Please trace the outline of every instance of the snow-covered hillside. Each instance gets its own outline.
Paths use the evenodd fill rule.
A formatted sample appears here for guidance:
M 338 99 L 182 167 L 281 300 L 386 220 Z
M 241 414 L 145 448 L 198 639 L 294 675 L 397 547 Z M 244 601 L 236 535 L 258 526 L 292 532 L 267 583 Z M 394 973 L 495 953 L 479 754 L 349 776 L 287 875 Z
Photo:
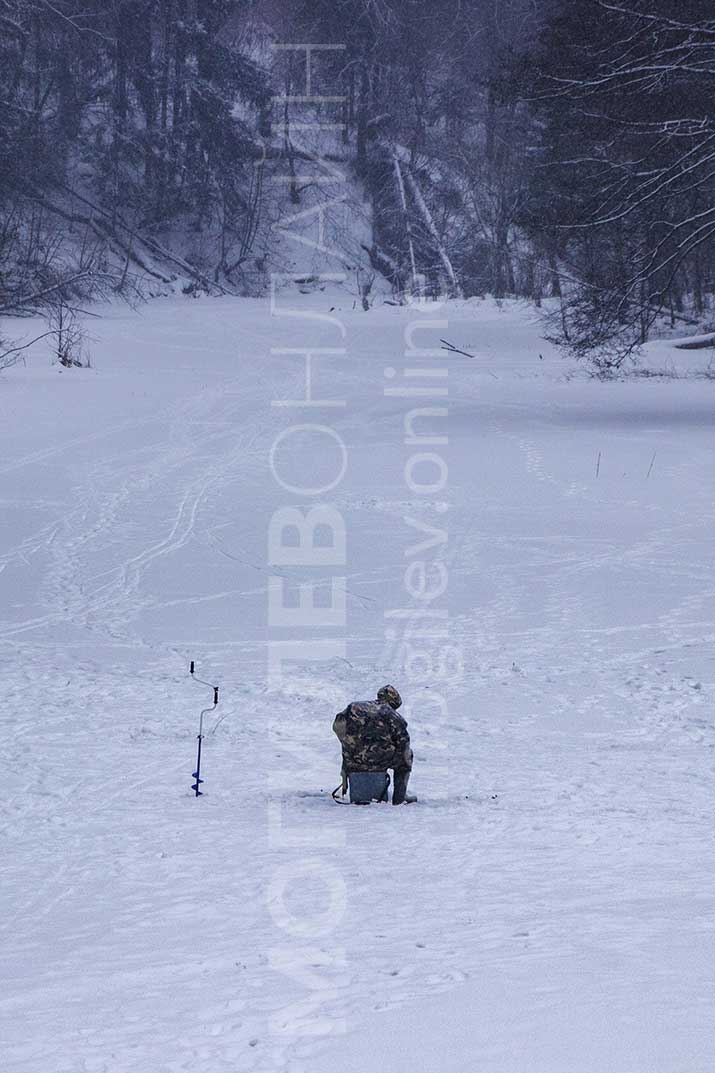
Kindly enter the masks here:
M 573 372 L 541 337 L 539 321 L 526 307 L 471 300 L 428 310 L 383 306 L 364 313 L 334 290 L 277 302 L 224 299 L 164 299 L 135 312 L 113 307 L 91 324 L 93 368 L 60 372 L 40 349 L 0 379 L 0 633 L 3 667 L 2 1064 L 7 1073 L 358 1073 L 385 1068 L 395 1073 L 712 1073 L 715 936 L 714 780 L 713 383 L 689 380 L 600 383 Z M 415 751 L 416 806 L 352 808 L 331 801 L 340 766 L 331 718 L 347 698 L 366 698 L 388 680 L 403 692 Z M 280 511 L 327 505 L 311 563 L 300 565 Z M 187 675 L 191 658 L 201 679 L 221 685 L 220 706 L 207 722 L 200 800 L 191 793 L 199 712 L 212 698 Z M 313 397 L 342 406 L 288 406 L 306 397 L 305 355 L 313 349 Z M 652 363 L 702 361 L 658 343 L 649 350 Z M 294 642 L 299 661 L 278 665 L 282 641 Z M 475 358 L 441 352 L 441 337 Z

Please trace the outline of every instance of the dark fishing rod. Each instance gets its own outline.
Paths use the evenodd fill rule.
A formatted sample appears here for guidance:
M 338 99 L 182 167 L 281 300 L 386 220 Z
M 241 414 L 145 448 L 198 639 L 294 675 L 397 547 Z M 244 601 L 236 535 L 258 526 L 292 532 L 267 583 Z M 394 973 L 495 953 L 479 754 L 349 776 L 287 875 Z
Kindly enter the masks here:
M 199 730 L 197 737 L 197 753 L 196 770 L 191 774 L 195 781 L 192 785 L 196 797 L 202 796 L 203 792 L 198 788 L 204 781 L 200 776 L 203 733 L 203 724 L 204 716 L 215 710 L 219 702 L 219 688 L 218 686 L 199 679 L 195 675 L 195 663 L 192 659 L 190 663 L 190 675 L 195 682 L 208 688 L 213 690 L 213 704 L 209 707 L 201 711 L 200 715 Z

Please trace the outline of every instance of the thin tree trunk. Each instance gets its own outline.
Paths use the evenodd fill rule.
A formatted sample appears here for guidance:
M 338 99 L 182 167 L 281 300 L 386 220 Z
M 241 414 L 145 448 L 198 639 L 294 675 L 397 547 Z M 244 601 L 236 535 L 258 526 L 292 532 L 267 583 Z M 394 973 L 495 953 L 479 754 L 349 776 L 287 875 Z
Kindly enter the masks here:
M 416 204 L 433 238 L 440 258 L 451 284 L 455 296 L 459 297 L 463 296 L 462 290 L 457 280 L 453 266 L 435 225 L 434 220 L 425 201 L 418 183 L 408 166 L 405 172 Z
M 363 59 L 361 66 L 360 85 L 357 109 L 356 166 L 359 174 L 365 174 L 367 163 L 367 121 L 369 82 L 366 63 Z
M 562 291 L 559 269 L 555 249 L 550 243 L 547 254 L 550 273 L 551 285 L 551 293 L 553 297 L 561 297 Z
M 413 290 L 415 294 L 421 294 L 421 282 L 417 272 L 411 224 L 401 166 L 396 152 L 392 151 L 393 161 L 397 185 L 400 197 L 408 246 Z

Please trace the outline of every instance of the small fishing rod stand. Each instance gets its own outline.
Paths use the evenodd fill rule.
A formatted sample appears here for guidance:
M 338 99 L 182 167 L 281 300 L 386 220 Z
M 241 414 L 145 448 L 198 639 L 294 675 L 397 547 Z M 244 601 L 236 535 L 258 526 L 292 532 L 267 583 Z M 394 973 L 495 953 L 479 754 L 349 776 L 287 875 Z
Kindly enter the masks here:
M 191 774 L 195 781 L 191 787 L 195 792 L 196 797 L 204 795 L 199 788 L 204 781 L 200 776 L 202 744 L 203 736 L 203 724 L 204 716 L 215 710 L 219 702 L 219 686 L 204 681 L 195 677 L 195 663 L 192 659 L 190 663 L 190 675 L 195 682 L 208 688 L 213 690 L 213 705 L 201 711 L 200 715 L 199 732 L 197 736 L 197 753 L 196 770 Z

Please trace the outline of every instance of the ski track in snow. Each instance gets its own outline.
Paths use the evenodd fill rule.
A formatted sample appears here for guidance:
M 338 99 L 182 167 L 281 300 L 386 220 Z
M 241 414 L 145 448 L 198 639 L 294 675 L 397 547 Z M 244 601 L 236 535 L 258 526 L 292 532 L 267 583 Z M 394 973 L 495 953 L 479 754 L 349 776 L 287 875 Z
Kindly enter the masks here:
M 338 808 L 329 797 L 340 764 L 330 728 L 335 705 L 312 669 L 292 693 L 267 693 L 265 648 L 268 575 L 299 576 L 266 563 L 266 530 L 272 511 L 293 501 L 272 482 L 266 459 L 276 432 L 290 422 L 270 399 L 300 397 L 302 376 L 290 358 L 268 357 L 271 346 L 331 345 L 327 328 L 270 320 L 263 304 L 156 302 L 137 327 L 130 314 L 100 324 L 96 374 L 77 399 L 63 381 L 59 417 L 79 434 L 29 451 L 26 424 L 56 409 L 57 377 L 34 378 L 4 411 L 0 498 L 8 515 L 0 547 L 0 634 L 4 649 L 3 935 L 7 987 L 0 1002 L 5 1068 L 14 1073 L 317 1073 L 335 1067 L 337 1042 L 294 1032 L 295 1006 L 312 993 L 270 962 L 287 941 L 268 913 L 270 879 L 287 855 L 268 837 L 269 807 L 280 797 L 294 827 L 346 838 L 330 855 L 348 890 L 348 914 L 335 934 L 314 943 L 316 964 L 328 963 L 307 1020 L 345 1024 L 348 1073 L 353 1035 L 365 1036 L 378 1014 L 398 1033 L 403 1010 L 446 994 L 476 996 L 484 979 L 519 978 L 528 998 L 525 1010 L 560 1029 L 579 993 L 567 967 L 583 961 L 613 989 L 650 995 L 642 1047 L 616 1068 L 603 1057 L 596 1073 L 711 1073 L 712 959 L 690 963 L 680 948 L 715 952 L 711 798 L 715 766 L 712 539 L 713 430 L 699 416 L 708 384 L 564 382 L 558 360 L 520 307 L 454 305 L 449 334 L 466 345 L 478 319 L 481 349 L 500 373 L 496 382 L 471 361 L 450 359 L 449 498 L 450 641 L 463 647 L 464 672 L 449 684 L 450 722 L 437 729 L 419 715 L 424 683 L 406 676 L 395 647 L 385 647 L 383 610 L 404 604 L 405 549 L 417 541 L 402 517 L 437 518 L 404 486 L 403 400 L 383 400 L 383 366 L 399 364 L 407 310 L 343 314 L 354 353 L 327 381 L 350 405 L 330 416 L 350 450 L 349 474 L 330 499 L 345 513 L 349 536 L 347 657 L 328 668 L 336 689 L 361 697 L 390 677 L 410 700 L 418 807 Z M 565 1073 L 566 1066 L 529 1064 L 528 1043 L 495 1026 L 488 1050 L 470 1053 L 461 1073 Z M 222 705 L 205 739 L 205 798 L 189 793 L 198 713 L 210 700 L 185 674 L 191 657 L 201 678 L 222 684 Z M 674 1040 L 693 1011 L 703 1014 L 699 1051 L 660 1069 L 644 1043 L 657 1021 Z M 295 913 L 322 893 L 309 884 L 293 892 Z M 303 768 L 283 758 L 302 737 L 309 747 Z M 105 427 L 95 428 L 81 402 L 88 394 Z M 320 462 L 308 450 L 301 461 L 309 474 Z

